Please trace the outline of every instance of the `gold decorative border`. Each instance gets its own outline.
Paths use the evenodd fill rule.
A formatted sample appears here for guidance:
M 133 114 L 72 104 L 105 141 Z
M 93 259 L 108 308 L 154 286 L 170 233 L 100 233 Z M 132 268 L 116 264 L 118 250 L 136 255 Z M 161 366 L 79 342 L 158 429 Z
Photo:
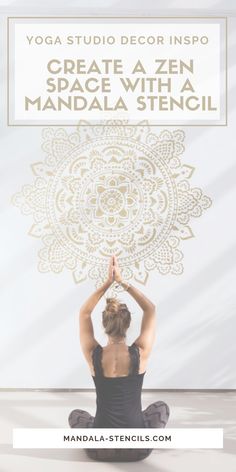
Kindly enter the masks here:
M 191 127 L 203 127 L 207 126 L 220 127 L 228 127 L 228 39 L 228 16 L 150 16 L 74 16 L 9 16 L 7 19 L 7 127 L 42 127 L 46 126 L 59 127 L 74 127 L 78 125 L 74 123 L 66 124 L 61 123 L 55 124 L 49 124 L 45 123 L 37 124 L 14 124 L 10 123 L 9 103 L 10 99 L 9 74 L 9 68 L 10 64 L 9 59 L 9 32 L 10 20 L 19 19 L 92 19 L 156 19 L 212 19 L 210 20 L 221 19 L 225 21 L 225 59 L 224 63 L 225 69 L 225 80 L 224 84 L 225 88 L 225 101 L 224 105 L 225 111 L 225 123 L 221 124 L 193 124 L 177 123 L 173 124 L 165 123 L 163 124 L 159 123 L 146 125 L 138 123 L 134 124 L 129 124 L 129 126 L 140 126 L 163 127 L 163 126 L 170 127 L 174 126 Z M 93 126 L 103 126 L 103 124 L 95 124 Z M 112 123 L 105 126 L 114 126 Z M 119 126 L 127 126 L 122 124 Z M 80 126 L 87 126 L 86 124 Z

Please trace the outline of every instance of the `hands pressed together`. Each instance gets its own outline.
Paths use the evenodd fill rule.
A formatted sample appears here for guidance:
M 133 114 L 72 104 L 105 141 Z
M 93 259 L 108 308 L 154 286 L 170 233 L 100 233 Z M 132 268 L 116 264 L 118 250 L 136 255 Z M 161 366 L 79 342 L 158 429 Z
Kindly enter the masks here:
M 110 257 L 108 272 L 108 277 L 107 281 L 111 284 L 115 281 L 117 282 L 121 282 L 122 279 L 118 262 L 117 257 L 114 255 Z

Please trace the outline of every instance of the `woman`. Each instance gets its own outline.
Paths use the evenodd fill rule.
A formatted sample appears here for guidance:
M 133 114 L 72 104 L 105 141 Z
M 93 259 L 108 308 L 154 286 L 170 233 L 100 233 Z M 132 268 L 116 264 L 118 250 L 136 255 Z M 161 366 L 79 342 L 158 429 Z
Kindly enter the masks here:
M 148 359 L 155 339 L 155 305 L 140 291 L 132 285 L 122 280 L 118 262 L 116 256 L 112 256 L 109 265 L 107 281 L 91 295 L 82 306 L 79 313 L 80 339 L 82 350 L 89 366 L 96 390 L 97 400 L 97 407 L 95 417 L 91 416 L 87 411 L 79 409 L 73 410 L 70 414 L 68 420 L 71 428 L 87 428 L 91 427 L 102 428 L 126 428 L 165 427 L 169 417 L 169 407 L 165 402 L 161 401 L 154 402 L 142 412 L 141 405 L 141 392 Z M 131 315 L 127 305 L 115 298 L 107 298 L 105 308 L 102 314 L 103 326 L 108 337 L 107 345 L 103 347 L 95 340 L 91 316 L 92 312 L 99 300 L 115 280 L 122 287 L 136 300 L 143 312 L 140 336 L 129 347 L 126 343 L 126 333 L 130 325 Z M 93 459 L 107 461 L 131 461 L 143 459 L 151 453 L 152 449 L 86 449 L 87 455 Z

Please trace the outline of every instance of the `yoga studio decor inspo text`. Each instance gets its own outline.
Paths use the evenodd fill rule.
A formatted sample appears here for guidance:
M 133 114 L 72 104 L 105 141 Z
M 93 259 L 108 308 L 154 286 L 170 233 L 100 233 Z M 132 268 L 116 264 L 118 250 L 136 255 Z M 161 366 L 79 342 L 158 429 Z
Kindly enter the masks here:
M 54 17 L 39 21 L 33 18 L 9 19 L 9 68 L 10 72 L 9 91 L 9 125 L 28 124 L 34 125 L 67 124 L 76 124 L 79 119 L 94 120 L 127 119 L 136 123 L 143 119 L 148 119 L 150 124 L 177 125 L 189 123 L 193 125 L 214 123 L 224 125 L 226 118 L 226 105 L 222 99 L 226 86 L 225 21 L 218 19 L 162 18 L 144 19 L 138 22 L 134 20 L 120 22 L 102 18 L 85 22 L 80 18 L 58 20 Z

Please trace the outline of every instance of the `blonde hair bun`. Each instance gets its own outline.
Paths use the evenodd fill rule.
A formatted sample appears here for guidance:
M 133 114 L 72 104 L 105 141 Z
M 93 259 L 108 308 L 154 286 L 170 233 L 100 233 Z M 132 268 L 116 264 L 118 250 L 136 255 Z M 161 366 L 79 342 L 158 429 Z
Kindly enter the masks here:
M 117 299 L 118 298 L 108 297 L 106 300 L 106 306 L 102 313 L 102 319 L 106 334 L 113 336 L 125 336 L 127 330 L 130 324 L 131 320 L 131 314 L 126 304 Z
M 111 297 L 106 299 L 106 312 L 113 313 L 119 312 L 118 311 L 120 306 L 120 302 L 117 298 L 113 298 Z

